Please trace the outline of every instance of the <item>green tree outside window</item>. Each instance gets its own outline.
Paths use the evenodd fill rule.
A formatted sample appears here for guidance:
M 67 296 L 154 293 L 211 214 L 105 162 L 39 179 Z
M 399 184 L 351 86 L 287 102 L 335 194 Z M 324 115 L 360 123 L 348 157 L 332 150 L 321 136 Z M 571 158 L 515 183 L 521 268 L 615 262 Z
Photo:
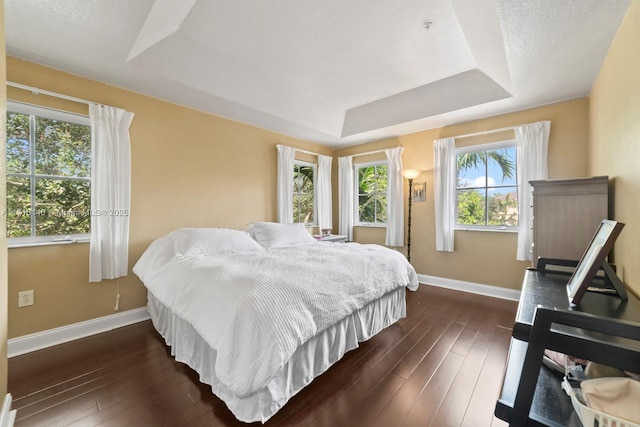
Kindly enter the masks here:
M 516 162 L 515 146 L 504 148 L 474 151 L 457 154 L 457 224 L 467 226 L 514 227 L 518 225 L 517 187 L 516 176 Z M 500 182 L 495 182 L 492 176 L 497 170 L 502 175 Z
M 6 204 L 7 236 L 11 238 L 20 237 L 53 236 L 90 233 L 90 177 L 91 131 L 89 126 L 20 113 L 8 112 L 7 117 L 6 161 L 7 167 L 7 199 Z

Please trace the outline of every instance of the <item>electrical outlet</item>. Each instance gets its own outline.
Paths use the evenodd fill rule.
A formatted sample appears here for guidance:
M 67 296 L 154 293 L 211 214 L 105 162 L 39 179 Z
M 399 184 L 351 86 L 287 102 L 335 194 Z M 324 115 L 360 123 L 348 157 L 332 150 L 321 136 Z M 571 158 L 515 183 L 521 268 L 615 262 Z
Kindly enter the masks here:
M 33 290 L 29 290 L 27 291 L 22 291 L 18 293 L 18 307 L 21 307 L 30 306 L 34 304 L 34 292 Z

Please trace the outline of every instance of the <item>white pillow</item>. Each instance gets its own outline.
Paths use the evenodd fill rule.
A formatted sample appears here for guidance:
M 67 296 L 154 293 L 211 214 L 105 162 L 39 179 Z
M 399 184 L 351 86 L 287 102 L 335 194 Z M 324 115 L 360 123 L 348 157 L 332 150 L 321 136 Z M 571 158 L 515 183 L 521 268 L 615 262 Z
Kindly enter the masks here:
M 175 258 L 174 251 L 174 241 L 170 233 L 153 241 L 143 253 L 134 266 L 132 271 L 144 282 L 152 278 L 153 275 L 162 267 Z
M 286 224 L 267 222 L 258 222 L 250 225 L 248 231 L 251 235 L 264 249 L 313 242 L 317 242 L 308 232 L 303 224 Z
M 174 237 L 174 252 L 176 256 L 180 258 L 190 256 L 211 256 L 223 253 L 244 252 L 252 252 L 263 251 L 263 248 L 253 240 L 249 234 L 243 231 L 221 228 L 183 228 L 172 233 Z

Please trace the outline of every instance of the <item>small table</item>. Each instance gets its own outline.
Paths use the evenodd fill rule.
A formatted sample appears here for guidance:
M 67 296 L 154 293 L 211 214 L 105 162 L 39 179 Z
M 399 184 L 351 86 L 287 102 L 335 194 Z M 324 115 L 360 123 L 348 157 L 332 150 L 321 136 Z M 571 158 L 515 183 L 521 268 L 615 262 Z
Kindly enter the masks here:
M 346 235 L 335 235 L 331 234 L 329 235 L 325 235 L 321 236 L 318 240 L 323 241 L 328 241 L 333 242 L 344 243 L 348 240 Z

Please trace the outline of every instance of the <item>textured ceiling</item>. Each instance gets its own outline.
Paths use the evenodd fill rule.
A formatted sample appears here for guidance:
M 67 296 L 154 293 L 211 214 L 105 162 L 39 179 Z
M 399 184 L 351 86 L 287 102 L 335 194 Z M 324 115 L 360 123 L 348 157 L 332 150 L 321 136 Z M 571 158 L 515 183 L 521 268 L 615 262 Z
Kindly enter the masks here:
M 228 118 L 303 139 L 338 147 L 356 144 L 587 95 L 631 0 L 403 0 L 323 0 L 236 1 L 208 0 L 5 0 L 7 50 L 8 54 Z

